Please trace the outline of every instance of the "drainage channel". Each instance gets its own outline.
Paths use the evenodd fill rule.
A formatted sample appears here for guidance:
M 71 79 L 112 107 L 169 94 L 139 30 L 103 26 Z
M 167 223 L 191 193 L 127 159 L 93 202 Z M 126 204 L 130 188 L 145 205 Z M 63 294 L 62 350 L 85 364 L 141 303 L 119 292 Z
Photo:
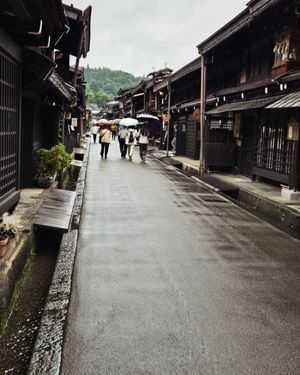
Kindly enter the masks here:
M 25 275 L 21 286 L 6 327 L 3 334 L 0 337 L 0 374 L 16 374 L 21 375 L 26 374 L 30 359 L 33 346 L 49 288 L 56 262 L 58 252 L 57 248 L 44 248 L 39 250 L 34 254 L 32 254 L 25 271 Z
M 46 231 L 43 235 L 43 240 L 40 247 L 36 249 L 31 253 L 24 269 L 23 274 L 17 284 L 7 324 L 0 336 L 0 374 L 7 375 L 13 374 L 24 375 L 27 373 L 33 349 L 48 293 L 52 280 L 58 257 L 61 239 L 61 234 L 51 231 Z M 65 190 L 75 190 L 76 182 L 71 176 Z

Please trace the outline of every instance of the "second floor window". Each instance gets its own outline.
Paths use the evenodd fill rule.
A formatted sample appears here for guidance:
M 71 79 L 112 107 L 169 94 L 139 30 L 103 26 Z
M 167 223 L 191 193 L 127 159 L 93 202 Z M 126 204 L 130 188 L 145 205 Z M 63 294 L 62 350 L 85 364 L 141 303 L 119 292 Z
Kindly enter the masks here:
M 281 64 L 281 63 L 286 61 L 289 59 L 290 47 L 290 40 L 289 36 L 285 36 L 287 37 L 280 38 L 280 40 L 276 42 L 273 50 L 274 54 L 274 66 Z

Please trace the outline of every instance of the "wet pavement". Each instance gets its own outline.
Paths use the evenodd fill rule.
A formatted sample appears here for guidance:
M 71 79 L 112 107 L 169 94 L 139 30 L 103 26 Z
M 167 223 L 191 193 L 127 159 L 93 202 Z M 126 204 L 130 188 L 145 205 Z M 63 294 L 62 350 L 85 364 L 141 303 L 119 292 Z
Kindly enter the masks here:
M 112 142 L 107 160 L 99 160 L 99 144 L 91 144 L 82 214 L 63 354 L 62 375 L 91 374 L 215 374 L 230 375 L 234 374 L 293 375 L 299 374 L 300 362 L 300 251 L 300 242 L 267 224 L 220 196 L 207 190 L 172 167 L 150 158 L 144 164 L 135 153 L 132 162 L 120 158 L 117 142 Z

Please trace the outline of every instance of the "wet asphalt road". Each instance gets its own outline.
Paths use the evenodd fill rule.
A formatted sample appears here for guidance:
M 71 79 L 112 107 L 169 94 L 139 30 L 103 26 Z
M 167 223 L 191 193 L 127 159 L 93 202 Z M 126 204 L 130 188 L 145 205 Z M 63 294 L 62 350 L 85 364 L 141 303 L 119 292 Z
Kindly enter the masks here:
M 146 163 L 140 163 L 137 152 L 132 162 L 120 158 L 116 141 L 111 146 L 108 160 L 99 160 L 99 145 L 91 144 L 82 218 L 63 356 L 62 375 L 93 374 L 163 374 L 216 374 L 221 375 L 246 374 L 299 375 L 300 368 L 300 242 L 277 230 L 231 203 L 219 198 L 173 168 L 149 158 Z

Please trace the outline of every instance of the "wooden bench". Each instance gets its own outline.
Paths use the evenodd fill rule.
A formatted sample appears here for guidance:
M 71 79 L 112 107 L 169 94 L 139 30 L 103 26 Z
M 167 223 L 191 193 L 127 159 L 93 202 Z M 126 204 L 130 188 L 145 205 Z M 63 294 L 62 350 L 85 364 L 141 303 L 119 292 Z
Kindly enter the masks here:
M 56 189 L 50 191 L 48 195 L 38 210 L 33 219 L 33 223 L 34 229 L 42 228 L 46 229 L 50 229 L 62 232 L 66 232 L 69 230 L 71 222 L 73 208 L 76 196 L 76 192 Z

